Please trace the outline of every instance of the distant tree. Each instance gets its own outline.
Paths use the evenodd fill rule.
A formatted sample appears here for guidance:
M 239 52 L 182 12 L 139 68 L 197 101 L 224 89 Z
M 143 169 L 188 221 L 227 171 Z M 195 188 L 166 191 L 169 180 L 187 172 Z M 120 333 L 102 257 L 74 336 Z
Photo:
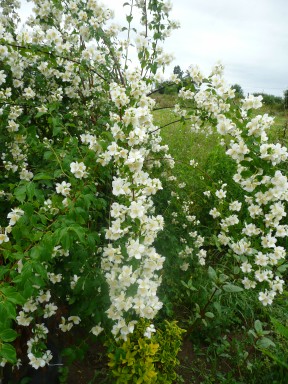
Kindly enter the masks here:
M 235 94 L 237 98 L 244 98 L 244 92 L 242 88 L 239 84 L 233 84 L 231 88 L 235 90 Z
M 178 76 L 182 81 L 183 77 L 184 72 L 182 71 L 180 66 L 178 65 L 176 65 L 173 70 L 173 73 L 178 75 Z
M 285 109 L 288 109 L 288 89 L 284 91 L 284 105 Z
M 179 90 L 179 85 L 174 84 L 168 81 L 165 81 L 161 83 L 159 87 L 159 91 L 157 91 L 161 94 L 168 94 L 172 95 L 173 94 L 177 94 Z
M 280 110 L 284 108 L 283 107 L 284 101 L 282 97 L 268 94 L 264 93 L 255 93 L 252 95 L 257 96 L 262 95 L 262 100 L 264 104 L 272 108 L 272 109 L 276 109 Z M 288 99 L 288 95 L 287 93 L 287 97 Z M 287 92 L 288 94 L 288 89 Z

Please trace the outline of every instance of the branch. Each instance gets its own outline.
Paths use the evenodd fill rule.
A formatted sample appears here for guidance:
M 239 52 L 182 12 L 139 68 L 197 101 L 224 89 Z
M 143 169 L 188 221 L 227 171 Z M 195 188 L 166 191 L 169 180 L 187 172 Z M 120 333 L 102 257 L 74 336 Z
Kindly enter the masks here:
M 164 84 L 166 85 L 162 86 L 161 87 L 154 90 L 148 94 L 146 95 L 149 96 L 159 91 L 160 90 L 165 88 L 169 86 L 177 85 L 179 85 L 174 82 L 170 82 L 172 83 Z M 185 76 L 181 79 L 180 79 L 182 84 L 183 82 L 183 81 L 190 78 L 190 77 L 191 76 L 187 75 Z M 195 86 L 195 84 L 192 80 L 192 84 L 194 84 Z
M 200 312 L 200 317 L 197 317 L 192 325 L 189 326 L 186 332 L 184 339 L 187 340 L 188 338 L 191 334 L 194 328 L 194 326 L 198 319 L 200 318 L 202 319 L 207 307 L 208 307 L 212 300 L 214 296 L 219 289 L 218 287 L 215 287 L 214 290 L 209 298 L 207 302 Z
M 153 109 L 153 111 L 156 111 L 164 109 L 171 109 L 175 107 L 173 104 L 172 106 L 168 106 L 156 108 Z
M 175 85 L 175 84 L 173 81 L 172 83 L 166 84 L 158 88 L 147 94 L 147 96 L 149 96 L 163 89 L 164 89 L 169 86 Z
M 128 57 L 128 54 L 130 42 L 131 23 L 131 19 L 133 15 L 133 0 L 131 1 L 130 12 L 130 17 L 128 25 L 127 42 L 126 52 L 125 57 L 125 62 L 124 69 L 126 69 Z
M 164 125 L 165 126 L 158 127 L 158 128 L 154 130 L 149 132 L 150 134 L 155 132 L 163 128 L 178 122 L 182 122 L 183 120 L 184 119 L 179 119 L 174 121 L 173 121 Z M 190 120 L 190 118 L 184 118 L 185 121 Z
M 115 56 L 115 55 L 111 48 L 112 43 L 111 45 L 109 38 L 108 41 L 105 35 L 104 30 L 101 29 L 101 30 L 103 33 L 103 34 L 102 38 L 109 51 L 110 54 L 114 62 L 116 68 L 116 72 L 117 72 L 120 78 L 120 80 L 123 86 L 126 86 L 126 83 L 121 71 L 121 68 L 117 59 Z

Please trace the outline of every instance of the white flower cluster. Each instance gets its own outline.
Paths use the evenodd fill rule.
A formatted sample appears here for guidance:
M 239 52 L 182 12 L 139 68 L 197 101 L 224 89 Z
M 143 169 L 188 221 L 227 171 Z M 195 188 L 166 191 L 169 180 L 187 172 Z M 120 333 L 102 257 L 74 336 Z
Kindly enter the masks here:
M 74 176 L 79 179 L 84 178 L 86 178 L 88 174 L 87 173 L 85 164 L 82 162 L 78 163 L 76 160 L 76 162 L 72 162 L 70 165 L 70 169 Z M 67 185 L 66 185 L 61 187 L 59 186 L 58 185 L 58 190 L 60 191 L 61 189 L 61 192 L 60 192 L 56 191 L 63 194 L 63 192 L 67 194 L 63 196 L 65 196 L 69 193 L 70 189 L 69 188 L 71 185 L 67 188 Z M 63 182 L 62 183 L 63 185 Z
M 227 152 L 237 163 L 237 172 L 233 179 L 248 193 L 246 197 L 247 210 L 250 217 L 249 222 L 244 223 L 242 231 L 243 237 L 235 243 L 232 238 L 228 240 L 227 235 L 225 240 L 234 252 L 239 255 L 242 262 L 241 270 L 247 275 L 242 281 L 246 289 L 253 288 L 259 283 L 263 282 L 266 287 L 265 291 L 259 293 L 259 299 L 264 305 L 271 304 L 277 292 L 282 293 L 284 282 L 280 277 L 280 273 L 277 268 L 287 256 L 284 247 L 276 244 L 288 235 L 288 226 L 280 223 L 286 215 L 288 196 L 288 181 L 286 176 L 279 170 L 272 168 L 276 165 L 286 161 L 288 157 L 287 149 L 279 144 L 267 144 L 268 138 L 266 134 L 266 129 L 271 127 L 273 120 L 266 115 L 256 117 L 246 124 L 247 135 L 260 139 L 254 141 L 254 146 L 249 150 L 244 143 L 245 135 L 234 132 L 235 141 Z M 253 163 L 252 150 L 254 150 L 256 160 L 259 154 L 263 162 L 255 167 L 253 172 L 249 172 L 249 167 L 241 164 L 242 160 Z M 243 102 L 243 116 L 246 110 L 252 106 L 259 107 L 261 100 L 250 97 Z M 259 237 L 261 241 L 259 246 Z
M 28 348 L 27 353 L 29 360 L 29 364 L 35 369 L 46 366 L 51 361 L 53 357 L 51 351 L 47 350 L 43 351 L 42 346 L 42 342 L 45 341 L 48 333 L 48 328 L 43 324 L 36 324 L 33 329 L 34 337 L 30 338 L 27 343 Z
M 221 244 L 229 246 L 234 253 L 242 263 L 241 269 L 247 276 L 242 280 L 245 288 L 254 288 L 259 283 L 265 283 L 265 290 L 259 294 L 259 299 L 264 305 L 271 304 L 277 292 L 283 292 L 283 281 L 277 268 L 283 261 L 286 255 L 285 248 L 278 243 L 288 235 L 288 226 L 280 223 L 286 215 L 288 196 L 288 183 L 287 176 L 275 166 L 287 161 L 288 157 L 287 149 L 279 144 L 269 144 L 266 132 L 271 126 L 274 120 L 267 115 L 259 116 L 249 119 L 246 114 L 249 109 L 262 107 L 261 97 L 250 96 L 243 101 L 240 113 L 242 118 L 238 125 L 245 127 L 240 129 L 235 122 L 225 115 L 225 111 L 229 109 L 229 103 L 225 100 L 232 96 L 224 84 L 220 73 L 209 78 L 210 87 L 201 87 L 202 76 L 197 68 L 193 68 L 190 73 L 200 87 L 194 98 L 200 111 L 205 111 L 207 115 L 217 119 L 216 128 L 219 134 L 224 135 L 228 134 L 233 137 L 226 152 L 237 164 L 237 171 L 233 178 L 247 194 L 245 204 L 238 201 L 232 201 L 229 205 L 230 214 L 223 216 L 221 206 L 226 203 L 227 195 L 226 185 L 224 183 L 214 194 L 219 200 L 219 206 L 210 210 L 210 214 L 215 218 L 221 218 L 220 224 L 221 230 L 217 238 Z M 240 223 L 237 212 L 243 209 L 247 210 L 247 222 Z M 185 91 L 180 94 L 185 98 Z
M 114 161 L 117 174 L 114 178 L 112 185 L 112 193 L 118 201 L 113 202 L 110 212 L 111 218 L 111 225 L 106 231 L 106 239 L 111 242 L 103 249 L 102 268 L 109 286 L 111 305 L 107 312 L 109 318 L 115 321 L 112 332 L 116 338 L 126 339 L 128 334 L 132 332 L 136 323 L 134 320 L 126 322 L 126 318 L 128 314 L 152 320 L 162 305 L 157 296 L 157 289 L 162 280 L 156 272 L 162 269 L 164 258 L 160 256 L 152 245 L 157 234 L 163 227 L 163 217 L 153 215 L 153 204 L 151 196 L 162 188 L 159 180 L 151 178 L 148 172 L 144 172 L 144 164 L 151 152 L 159 152 L 165 150 L 160 144 L 160 138 L 158 134 L 149 135 L 155 128 L 152 123 L 151 107 L 154 103 L 144 95 L 149 92 L 149 87 L 144 91 L 144 84 L 141 80 L 138 71 L 127 74 L 127 80 L 132 90 L 132 96 L 126 93 L 124 89 L 114 84 L 111 85 L 111 97 L 118 109 L 130 102 L 130 97 L 134 97 L 137 101 L 135 107 L 126 108 L 120 121 L 116 114 L 110 117 L 115 119 L 110 127 L 114 140 L 99 157 L 99 161 L 103 166 L 108 162 Z M 136 92 L 139 83 L 141 87 L 141 92 Z
M 58 308 L 53 302 L 49 302 L 51 298 L 51 294 L 49 290 L 45 292 L 41 290 L 36 298 L 31 297 L 24 305 L 16 318 L 17 324 L 23 326 L 27 327 L 31 325 L 34 318 L 34 314 L 37 313 L 39 317 L 39 307 L 44 319 L 48 318 L 55 314 Z M 34 334 L 34 336 L 27 341 L 27 347 L 28 345 L 27 354 L 29 359 L 29 363 L 33 368 L 37 369 L 40 367 L 44 367 L 52 358 L 52 353 L 48 350 L 44 350 L 43 342 L 47 339 L 48 329 L 44 324 L 35 324 L 32 329 Z
M 18 171 L 20 179 L 23 180 L 29 181 L 33 178 L 33 174 L 28 168 L 28 162 L 27 158 L 28 152 L 29 147 L 26 140 L 26 136 L 19 132 L 20 125 L 17 119 L 23 114 L 23 108 L 16 106 L 10 106 L 6 126 L 7 132 L 7 136 L 11 138 L 7 143 L 7 151 L 5 152 L 3 151 L 1 155 L 5 170 L 7 171 L 6 177 L 8 177 L 8 173 L 10 172 L 14 173 Z M 5 98 L 8 98 L 12 95 L 6 93 Z M 2 108 L 0 111 L 0 115 L 4 114 Z M 27 96 L 26 93 L 23 93 L 24 96 Z
M 71 184 L 64 181 L 61 183 L 56 183 L 56 191 L 58 194 L 62 194 L 65 198 L 66 197 L 70 194 L 71 188 Z
M 237 171 L 233 178 L 247 194 L 245 202 L 233 201 L 227 203 L 227 185 L 223 184 L 215 193 L 219 204 L 209 211 L 213 218 L 220 218 L 220 232 L 217 237 L 220 243 L 230 248 L 236 256 L 241 264 L 241 270 L 246 275 L 242 281 L 246 289 L 254 288 L 259 284 L 266 289 L 259 293 L 259 299 L 264 305 L 271 304 L 276 293 L 282 293 L 284 282 L 281 278 L 281 272 L 276 268 L 282 264 L 286 255 L 282 239 L 288 236 L 288 226 L 281 223 L 287 214 L 288 188 L 288 178 L 282 170 L 277 169 L 277 165 L 287 161 L 288 157 L 287 148 L 277 144 L 269 143 L 266 131 L 271 127 L 274 119 L 265 114 L 250 118 L 247 110 L 261 108 L 262 96 L 256 97 L 252 95 L 243 100 L 241 109 L 238 113 L 239 119 L 239 124 L 225 113 L 232 109 L 228 99 L 234 98 L 234 93 L 225 83 L 222 76 L 223 69 L 222 65 L 217 65 L 208 79 L 204 78 L 198 67 L 190 67 L 189 73 L 198 88 L 194 95 L 193 99 L 196 104 L 195 112 L 191 116 L 192 125 L 202 122 L 199 116 L 204 114 L 209 119 L 214 119 L 217 132 L 221 135 L 232 137 L 226 152 L 237 164 Z M 183 88 L 179 94 L 182 99 L 190 99 L 192 95 Z M 247 215 L 244 223 L 240 223 L 238 213 L 241 213 L 244 208 Z M 223 213 L 224 205 L 228 205 L 228 213 Z M 210 126 L 203 129 L 210 130 Z M 182 116 L 181 110 L 178 114 Z

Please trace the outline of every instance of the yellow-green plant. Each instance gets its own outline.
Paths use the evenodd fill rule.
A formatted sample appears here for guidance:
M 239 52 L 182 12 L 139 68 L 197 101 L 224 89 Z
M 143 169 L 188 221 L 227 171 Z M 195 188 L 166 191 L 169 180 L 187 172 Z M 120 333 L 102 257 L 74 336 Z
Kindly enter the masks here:
M 146 320 L 142 319 L 135 328 L 134 332 L 127 337 L 125 341 L 119 339 L 118 342 L 112 341 L 109 350 L 109 362 L 108 364 L 111 369 L 113 377 L 116 378 L 116 384 L 122 384 L 135 383 L 139 384 L 144 383 L 150 384 L 155 383 L 163 383 L 168 384 L 173 382 L 177 376 L 175 369 L 179 362 L 177 357 L 181 344 L 182 335 L 185 331 L 179 327 L 175 321 L 171 322 L 165 321 L 150 338 L 143 335 L 149 325 Z

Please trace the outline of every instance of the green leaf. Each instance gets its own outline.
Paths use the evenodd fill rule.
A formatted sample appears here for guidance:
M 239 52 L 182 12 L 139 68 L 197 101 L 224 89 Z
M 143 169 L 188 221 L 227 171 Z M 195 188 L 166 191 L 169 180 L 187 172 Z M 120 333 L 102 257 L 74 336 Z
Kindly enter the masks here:
M 287 269 L 288 267 L 288 263 L 287 263 L 280 265 L 277 269 L 277 271 L 281 272 L 279 273 L 284 273 Z
M 257 333 L 262 334 L 263 330 L 261 321 L 260 320 L 256 320 L 254 323 L 254 327 Z
M 214 307 L 217 311 L 219 316 L 220 315 L 222 314 L 222 308 L 221 304 L 217 301 L 216 300 L 213 304 Z
M 279 321 L 274 318 L 271 318 L 271 320 L 275 328 L 276 332 L 285 338 L 288 339 L 288 327 L 283 325 Z
M 5 320 L 7 319 L 7 313 L 6 306 L 5 304 L 7 303 L 1 302 L 0 303 L 0 324 Z
M 217 275 L 215 270 L 210 266 L 208 268 L 208 274 L 210 278 L 214 281 L 217 279 Z
M 23 203 L 26 197 L 26 185 L 22 185 L 18 187 L 14 190 L 14 194 L 16 198 L 16 199 L 22 203 Z
M 274 342 L 270 339 L 266 337 L 263 337 L 256 342 L 257 347 L 265 349 L 270 347 L 271 346 L 275 347 L 276 346 Z
M 216 316 L 211 312 L 207 312 L 206 311 L 205 316 L 209 318 L 213 318 Z
M 61 169 L 56 169 L 54 172 L 54 178 L 57 178 L 63 175 L 63 173 Z
M 224 283 L 225 281 L 229 279 L 230 278 L 226 275 L 222 273 L 221 273 L 219 277 L 219 281 L 220 283 Z
M 47 271 L 43 264 L 39 262 L 35 262 L 33 265 L 33 270 L 38 273 L 41 277 L 45 279 L 46 277 L 47 279 Z
M 12 294 L 7 297 L 7 300 L 12 303 L 18 305 L 22 305 L 24 304 L 26 300 L 24 298 L 20 293 L 16 292 Z
M 61 126 L 54 126 L 53 129 L 53 136 L 56 136 L 61 132 L 62 128 Z
M 15 320 L 17 315 L 16 314 L 16 305 L 9 301 L 7 301 L 4 303 L 4 307 L 6 311 L 6 315 L 8 319 L 12 319 Z
M 29 182 L 26 187 L 26 189 L 27 195 L 29 200 L 32 201 L 35 194 L 35 184 L 33 182 Z
M 37 246 L 33 247 L 30 252 L 30 255 L 31 259 L 39 259 L 41 254 L 41 248 L 38 244 Z
M 133 16 L 131 15 L 127 15 L 126 18 L 127 22 L 130 23 L 131 23 L 132 19 L 133 21 Z
M 5 301 L 6 311 L 7 309 L 7 305 L 9 308 L 9 303 L 11 306 L 11 303 L 18 305 L 18 304 L 21 305 L 25 303 L 25 300 L 23 296 L 18 292 L 17 292 L 15 288 L 10 286 L 5 286 L 1 287 L 1 289 L 2 295 L 4 295 L 6 300 Z M 13 314 L 13 318 L 14 316 L 14 310 L 12 310 Z
M 49 175 L 50 174 L 43 173 L 39 172 L 41 173 L 36 174 L 33 179 L 33 180 L 37 181 L 38 180 L 49 180 L 53 179 L 53 176 Z
M 4 279 L 5 274 L 8 272 L 10 272 L 10 268 L 6 267 L 3 267 L 1 264 L 0 273 L 0 281 Z
M 236 265 L 233 269 L 234 276 L 235 275 L 236 275 L 240 273 L 240 268 L 237 266 Z
M 46 151 L 43 156 L 43 157 L 45 160 L 49 160 L 53 155 L 54 154 L 50 151 Z
M 16 363 L 17 359 L 16 355 L 16 351 L 14 347 L 12 345 L 3 343 L 0 347 L 0 356 L 5 359 L 9 362 L 12 363 Z
M 11 329 L 5 329 L 0 331 L 0 339 L 5 342 L 9 342 L 13 341 L 17 338 L 18 334 L 15 330 Z
M 251 328 L 248 332 L 249 335 L 251 335 L 256 339 L 259 337 L 257 335 Z
M 234 293 L 243 291 L 243 288 L 232 284 L 226 284 L 223 286 L 223 290 L 226 292 L 230 293 Z
M 276 355 L 272 354 L 270 351 L 266 350 L 262 350 L 262 354 L 263 353 L 273 359 L 277 364 L 286 368 L 287 370 L 288 368 L 288 364 L 286 362 Z
M 35 116 L 36 119 L 48 113 L 46 112 L 38 112 Z

